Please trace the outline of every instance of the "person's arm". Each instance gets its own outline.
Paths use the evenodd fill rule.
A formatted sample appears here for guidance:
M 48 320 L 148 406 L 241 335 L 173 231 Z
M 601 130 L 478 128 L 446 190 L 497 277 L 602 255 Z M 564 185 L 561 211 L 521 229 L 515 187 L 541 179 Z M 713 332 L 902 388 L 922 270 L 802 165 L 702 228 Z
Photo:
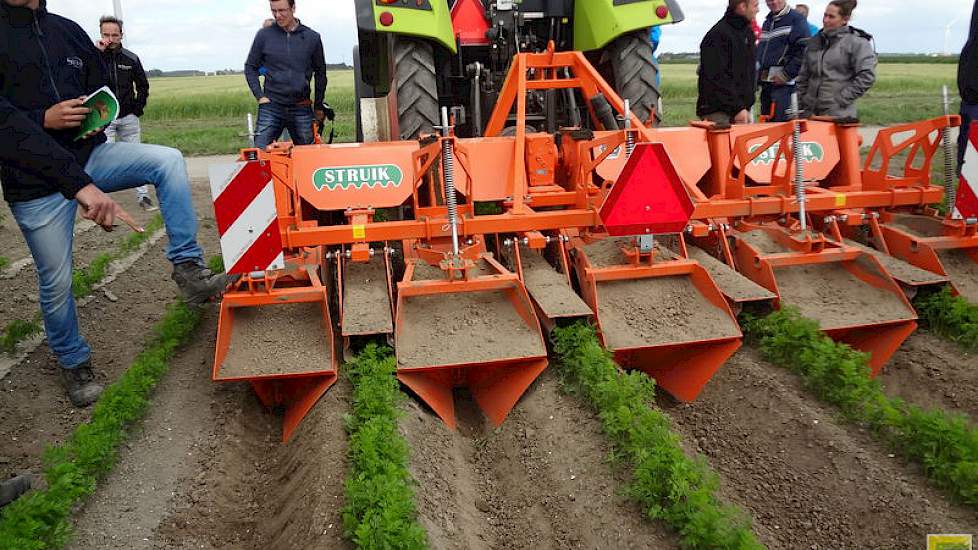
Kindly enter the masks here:
M 787 81 L 795 79 L 801 70 L 804 54 L 810 34 L 807 22 L 803 18 L 798 17 L 793 24 L 788 38 L 789 46 L 786 52 L 784 60 L 784 72 Z
M 315 81 L 314 94 L 314 105 L 318 107 L 324 104 L 327 85 L 327 79 L 326 64 L 322 40 L 317 37 L 318 43 L 313 52 L 312 67 Z
M 148 101 L 150 86 L 143 66 L 140 59 L 136 57 L 133 69 L 133 78 L 137 94 L 135 99 L 134 114 L 138 117 L 142 116 Z
M 245 74 L 248 85 L 252 93 L 256 100 L 260 100 L 265 96 L 261 86 L 258 69 L 262 65 L 264 44 L 263 34 L 260 30 L 256 35 L 245 63 Z
M 844 105 L 849 105 L 862 96 L 870 89 L 875 82 L 876 76 L 877 57 L 871 43 L 864 39 L 857 39 L 851 55 L 853 75 L 848 84 L 840 91 L 839 95 Z
M 732 67 L 733 62 L 730 44 L 726 44 L 722 38 L 712 34 L 708 34 L 701 44 L 701 69 L 699 78 L 703 79 L 706 86 L 717 103 L 716 105 L 722 112 L 735 113 L 745 108 L 740 103 L 737 88 L 734 82 Z
M 0 164 L 17 169 L 32 175 L 55 183 L 62 194 L 68 199 L 73 199 L 79 190 L 94 181 L 78 163 L 73 155 L 62 147 L 36 123 L 22 113 L 5 98 L 0 96 Z

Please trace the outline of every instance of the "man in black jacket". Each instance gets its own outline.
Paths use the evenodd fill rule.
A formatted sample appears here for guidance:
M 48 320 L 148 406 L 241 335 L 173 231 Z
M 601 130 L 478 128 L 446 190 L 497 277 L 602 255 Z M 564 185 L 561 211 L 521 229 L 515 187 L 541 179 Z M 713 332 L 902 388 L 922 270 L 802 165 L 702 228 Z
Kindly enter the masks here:
M 300 145 L 314 143 L 313 127 L 314 115 L 321 123 L 325 119 L 333 120 L 333 111 L 324 101 L 327 81 L 324 51 L 320 35 L 295 19 L 295 0 L 270 0 L 270 7 L 276 24 L 261 28 L 256 35 L 245 64 L 246 80 L 258 103 L 256 147 L 264 149 L 282 134 L 283 129 L 287 129 L 295 144 Z M 264 88 L 259 80 L 260 68 L 264 68 Z M 314 94 L 311 94 L 310 80 L 315 77 Z
M 106 136 L 110 142 L 141 143 L 141 128 L 139 118 L 143 115 L 149 96 L 149 83 L 139 57 L 134 53 L 123 47 L 123 21 L 113 16 L 103 16 L 100 20 L 100 38 L 95 45 L 102 53 L 103 60 L 108 72 L 109 85 L 121 105 L 117 119 L 106 128 Z M 143 185 L 136 188 L 137 202 L 146 211 L 156 210 L 149 195 L 148 185 Z
M 698 85 L 697 116 L 722 125 L 750 122 L 749 110 L 754 103 L 756 85 L 755 36 L 750 25 L 758 13 L 758 0 L 729 0 L 728 7 L 722 19 L 709 30 L 700 44 L 701 61 L 698 70 Z
M 14 122 L 26 118 L 35 128 L 43 128 L 49 140 L 41 140 L 30 131 L 0 146 L 32 151 L 34 160 L 23 167 L 30 154 L 17 161 L 0 161 L 3 194 L 29 246 L 38 272 L 40 301 L 48 343 L 62 367 L 61 376 L 73 405 L 84 406 L 94 403 L 102 389 L 94 380 L 90 347 L 80 335 L 75 302 L 72 293 L 72 239 L 76 211 L 80 205 L 84 215 L 110 231 L 120 210 L 104 193 L 130 189 L 148 181 L 156 187 L 169 239 L 166 255 L 174 266 L 173 278 L 188 302 L 196 305 L 222 293 L 227 282 L 223 274 L 212 274 L 203 263 L 203 252 L 196 240 L 197 224 L 185 162 L 178 150 L 152 145 L 106 142 L 101 131 L 79 136 L 79 126 L 91 110 L 83 106 L 83 97 L 108 83 L 99 52 L 78 24 L 46 11 L 46 0 L 1 0 L 0 5 L 0 97 L 11 110 Z M 49 173 L 54 166 L 62 167 L 71 178 L 55 178 Z M 43 146 L 50 141 L 57 143 L 59 149 Z M 50 160 L 36 158 L 51 155 Z
M 958 86 L 961 99 L 960 113 L 962 118 L 958 144 L 958 164 L 959 170 L 964 161 L 969 131 L 972 122 L 978 121 L 978 1 L 976 1 L 972 13 L 970 29 L 967 41 L 960 55 L 958 67 Z

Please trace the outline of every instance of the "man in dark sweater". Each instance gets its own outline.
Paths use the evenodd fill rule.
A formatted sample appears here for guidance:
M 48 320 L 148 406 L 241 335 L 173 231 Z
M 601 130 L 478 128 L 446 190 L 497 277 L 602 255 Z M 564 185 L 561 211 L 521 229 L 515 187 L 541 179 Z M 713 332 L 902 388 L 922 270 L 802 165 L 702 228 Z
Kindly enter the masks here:
M 972 122 L 978 121 L 978 0 L 976 0 L 973 10 L 968 38 L 959 58 L 958 71 L 958 86 L 961 99 L 960 112 L 962 119 L 958 144 L 958 164 L 959 170 L 964 161 L 969 131 Z
M 101 39 L 96 42 L 96 46 L 102 53 L 104 62 L 108 71 L 109 85 L 121 105 L 117 119 L 106 128 L 106 137 L 112 142 L 141 143 L 141 126 L 139 118 L 143 115 L 149 96 L 149 83 L 139 57 L 134 53 L 123 47 L 123 21 L 113 16 L 103 16 L 100 20 L 100 31 Z M 150 197 L 148 185 L 136 187 L 137 200 L 140 207 L 147 211 L 157 210 Z
M 20 125 L 11 137 L 3 136 L 0 149 L 20 152 L 17 159 L 0 159 L 0 178 L 4 195 L 32 253 L 38 276 L 40 302 L 48 344 L 61 366 L 61 376 L 73 405 L 81 407 L 94 403 L 103 389 L 95 382 L 89 345 L 80 335 L 76 307 L 72 292 L 72 239 L 76 212 L 80 206 L 83 215 L 111 232 L 116 218 L 126 219 L 117 204 L 105 195 L 149 182 L 156 187 L 169 240 L 165 255 L 174 267 L 172 277 L 189 303 L 198 304 L 221 294 L 227 284 L 223 274 L 212 274 L 203 263 L 203 251 L 197 242 L 197 220 L 184 158 L 176 149 L 144 144 L 108 143 L 102 131 L 79 136 L 79 127 L 90 111 L 83 103 L 83 98 L 109 82 L 99 52 L 78 24 L 46 11 L 46 0 L 1 0 L 0 9 L 0 110 L 7 108 L 7 120 Z
M 245 64 L 245 73 L 248 84 L 258 103 L 256 146 L 263 149 L 278 138 L 284 128 L 288 130 L 295 144 L 300 145 L 314 143 L 313 127 L 314 115 L 321 123 L 325 119 L 333 120 L 333 111 L 324 102 L 327 81 L 324 51 L 320 35 L 295 19 L 295 0 L 270 0 L 270 7 L 276 24 L 258 30 Z M 264 88 L 259 80 L 259 68 L 264 68 Z M 315 93 L 311 94 L 310 80 L 315 77 Z
M 727 9 L 722 19 L 709 30 L 700 44 L 701 61 L 698 70 L 698 84 L 697 117 L 723 125 L 750 122 L 749 110 L 754 103 L 756 86 L 755 37 L 750 25 L 758 13 L 758 0 L 729 0 Z
M 766 0 L 767 5 L 770 10 L 762 26 L 762 33 L 758 48 L 758 65 L 761 90 L 761 114 L 767 116 L 774 114 L 772 121 L 784 121 L 788 119 L 787 111 L 790 105 L 791 94 L 795 91 L 795 80 L 800 72 L 806 46 L 811 34 L 807 21 L 802 15 L 787 5 L 786 0 Z

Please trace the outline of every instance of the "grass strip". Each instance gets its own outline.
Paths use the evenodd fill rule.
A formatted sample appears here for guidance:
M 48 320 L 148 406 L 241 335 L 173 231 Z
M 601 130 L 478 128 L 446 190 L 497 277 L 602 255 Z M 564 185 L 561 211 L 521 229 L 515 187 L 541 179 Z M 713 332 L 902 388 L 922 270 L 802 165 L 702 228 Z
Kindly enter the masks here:
M 689 458 L 682 449 L 679 435 L 672 431 L 669 416 L 649 406 L 654 398 L 654 381 L 640 372 L 623 372 L 613 360 L 611 354 L 601 346 L 592 327 L 580 323 L 567 327 L 555 329 L 553 337 L 562 375 L 569 388 L 583 394 L 598 412 L 605 432 L 612 441 L 614 457 L 634 467 L 633 477 L 625 493 L 640 505 L 649 518 L 662 520 L 680 534 L 682 547 L 693 549 L 763 549 L 753 534 L 749 517 L 737 507 L 721 503 L 716 495 L 719 485 L 718 476 L 712 471 L 703 457 Z
M 30 321 L 26 321 L 18 319 L 11 321 L 5 326 L 0 339 L 0 350 L 11 354 L 15 352 L 18 344 L 22 341 L 44 331 L 39 316 Z
M 0 256 L 0 271 L 1 271 L 5 269 L 10 265 L 10 261 L 7 257 L 3 256 Z
M 127 436 L 128 428 L 145 415 L 153 389 L 169 369 L 168 362 L 178 347 L 193 334 L 200 320 L 200 312 L 177 302 L 169 307 L 165 316 L 153 329 L 154 337 L 119 380 L 107 388 L 94 408 L 91 420 L 79 426 L 63 444 L 48 449 L 44 455 L 44 473 L 48 486 L 46 490 L 32 492 L 4 508 L 0 514 L 0 540 L 5 550 L 37 550 L 60 547 L 69 540 L 71 533 L 70 517 L 75 506 L 94 492 L 97 481 L 112 470 L 118 455 L 118 448 Z
M 102 253 L 85 268 L 73 271 L 72 286 L 72 291 L 75 298 L 80 298 L 91 294 L 95 285 L 104 279 L 112 262 L 123 257 L 137 249 L 152 236 L 155 232 L 163 227 L 163 219 L 158 213 L 145 228 L 145 232 L 141 233 L 134 232 L 127 236 L 115 254 Z M 14 353 L 18 344 L 22 341 L 42 331 L 41 317 L 39 312 L 32 321 L 15 320 L 9 323 L 0 334 L 0 351 Z M 0 263 L 0 270 L 5 267 Z
M 926 294 L 922 293 L 917 296 L 914 301 L 914 306 L 920 318 L 924 320 L 929 328 L 944 337 L 956 343 L 964 349 L 973 352 L 978 351 L 978 305 L 973 304 L 961 297 L 953 295 L 950 287 L 946 287 L 939 292 Z
M 806 388 L 822 400 L 838 407 L 846 420 L 867 427 L 894 450 L 908 460 L 921 465 L 931 482 L 962 502 L 972 506 L 978 505 L 978 429 L 967 416 L 939 409 L 925 409 L 885 395 L 879 382 L 870 378 L 869 356 L 843 344 L 837 343 L 820 331 L 817 322 L 802 317 L 796 308 L 786 308 L 762 318 L 748 319 L 742 324 L 751 339 L 758 342 L 766 359 L 801 376 Z
M 73 295 L 77 298 L 87 296 L 91 294 L 94 286 L 105 277 L 109 266 L 114 259 L 114 255 L 107 253 L 103 253 L 98 256 L 89 264 L 81 269 L 77 269 L 73 271 L 72 289 Z
M 408 471 L 409 452 L 408 445 L 398 430 L 399 404 L 404 397 L 395 376 L 396 360 L 390 349 L 370 344 L 351 362 L 346 365 L 346 374 L 353 384 L 352 414 L 346 417 L 346 428 L 350 436 L 349 448 L 350 466 L 345 486 L 346 502 L 342 512 L 345 536 L 359 548 L 370 549 L 422 549 L 427 547 L 426 534 L 418 522 L 414 500 L 413 481 Z

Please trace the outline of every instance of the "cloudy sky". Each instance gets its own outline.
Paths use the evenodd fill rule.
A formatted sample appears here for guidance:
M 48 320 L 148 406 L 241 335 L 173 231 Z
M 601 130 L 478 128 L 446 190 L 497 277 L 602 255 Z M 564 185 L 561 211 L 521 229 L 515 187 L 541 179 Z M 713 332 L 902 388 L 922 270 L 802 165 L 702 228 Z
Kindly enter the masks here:
M 141 56 L 145 67 L 167 70 L 188 69 L 212 70 L 242 67 L 255 32 L 262 21 L 269 16 L 268 2 L 260 0 L 123 0 L 127 46 Z M 949 52 L 959 52 L 966 39 L 974 0 L 862 0 L 851 23 L 874 34 L 879 52 L 919 52 L 928 53 L 945 51 L 945 27 L 952 23 L 946 41 Z M 352 47 L 356 39 L 353 0 L 297 0 L 297 14 L 304 22 L 324 35 L 327 60 L 351 63 Z M 686 15 L 686 21 L 664 29 L 661 50 L 669 52 L 695 51 L 703 34 L 721 15 L 727 0 L 680 0 Z M 50 11 L 72 18 L 95 37 L 100 15 L 112 12 L 113 0 L 47 0 Z M 820 15 L 828 1 L 809 1 L 813 9 L 812 22 L 820 26 Z M 762 0 L 762 16 L 767 12 Z

